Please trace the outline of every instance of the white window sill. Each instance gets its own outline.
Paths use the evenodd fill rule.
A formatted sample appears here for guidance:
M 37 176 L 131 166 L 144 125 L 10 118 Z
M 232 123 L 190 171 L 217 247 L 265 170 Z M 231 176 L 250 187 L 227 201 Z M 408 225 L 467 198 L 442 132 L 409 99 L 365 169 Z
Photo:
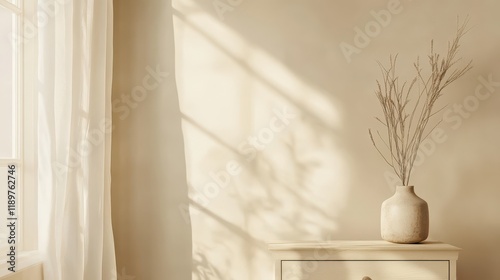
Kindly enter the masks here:
M 43 261 L 42 255 L 37 251 L 26 251 L 18 254 L 16 260 L 16 269 L 15 267 L 16 272 L 33 265 L 36 264 L 42 263 Z M 2 259 L 2 261 L 0 265 L 0 280 L 4 277 L 12 274 L 14 273 L 8 270 L 10 264 L 6 263 L 6 259 Z

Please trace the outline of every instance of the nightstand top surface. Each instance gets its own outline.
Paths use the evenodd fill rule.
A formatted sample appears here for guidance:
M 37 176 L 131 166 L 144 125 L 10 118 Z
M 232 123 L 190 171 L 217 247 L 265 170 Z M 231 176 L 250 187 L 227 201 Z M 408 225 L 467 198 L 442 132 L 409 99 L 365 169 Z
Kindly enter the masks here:
M 451 245 L 436 241 L 427 241 L 417 244 L 396 244 L 381 240 L 373 241 L 358 241 L 336 240 L 334 241 L 319 241 L 277 242 L 269 243 L 269 250 L 274 251 L 300 250 L 319 249 L 323 249 L 343 251 L 349 250 L 362 251 L 458 251 L 462 249 Z

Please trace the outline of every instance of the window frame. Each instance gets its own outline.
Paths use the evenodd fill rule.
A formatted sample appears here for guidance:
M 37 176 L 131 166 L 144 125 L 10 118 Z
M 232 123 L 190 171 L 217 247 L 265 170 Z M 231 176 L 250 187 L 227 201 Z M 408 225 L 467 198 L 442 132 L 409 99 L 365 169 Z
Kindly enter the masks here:
M 38 149 L 37 126 L 37 65 L 37 38 L 35 37 L 29 39 L 25 37 L 26 20 L 30 20 L 35 21 L 37 12 L 37 0 L 22 0 L 22 8 L 23 14 L 19 23 L 19 31 L 22 41 L 20 66 L 22 73 L 20 81 L 21 85 L 20 89 L 22 100 L 21 104 L 22 108 L 21 124 L 23 132 L 21 138 L 24 143 L 19 143 L 19 147 L 22 147 L 20 155 L 23 160 L 23 177 L 22 212 L 23 218 L 21 227 L 22 233 L 22 237 L 20 248 L 23 251 L 38 250 L 38 171 L 37 164 L 38 159 L 37 154 Z M 37 26 L 36 22 L 32 23 Z
M 32 252 L 38 250 L 38 206 L 37 163 L 37 125 L 36 121 L 37 109 L 36 79 L 37 75 L 37 40 L 36 36 L 27 37 L 25 32 L 27 27 L 37 26 L 36 22 L 37 0 L 18 0 L 14 4 L 6 0 L 0 0 L 1 9 L 5 8 L 17 16 L 10 42 L 15 46 L 14 50 L 15 76 L 13 104 L 16 113 L 13 117 L 13 123 L 16 130 L 12 131 L 16 137 L 14 153 L 11 158 L 0 159 L 0 164 L 4 166 L 15 163 L 18 174 L 17 204 L 18 229 L 16 239 L 17 258 L 28 255 Z M 1 260 L 7 256 L 0 256 Z

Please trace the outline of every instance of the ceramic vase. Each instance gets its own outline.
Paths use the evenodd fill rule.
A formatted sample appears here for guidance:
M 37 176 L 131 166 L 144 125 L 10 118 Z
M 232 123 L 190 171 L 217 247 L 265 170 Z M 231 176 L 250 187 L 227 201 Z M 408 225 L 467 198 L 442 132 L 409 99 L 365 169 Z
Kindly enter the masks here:
M 429 217 L 428 204 L 414 193 L 414 186 L 397 186 L 394 195 L 382 203 L 381 212 L 381 236 L 384 240 L 395 243 L 402 243 L 406 244 L 413 243 L 418 243 L 427 239 L 429 230 Z

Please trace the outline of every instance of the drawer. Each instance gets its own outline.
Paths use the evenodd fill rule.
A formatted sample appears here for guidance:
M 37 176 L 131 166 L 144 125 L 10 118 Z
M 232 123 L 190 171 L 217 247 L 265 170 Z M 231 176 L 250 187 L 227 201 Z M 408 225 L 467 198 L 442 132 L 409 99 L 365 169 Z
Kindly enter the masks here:
M 282 280 L 449 280 L 449 261 L 412 261 L 408 260 L 400 261 L 385 260 L 377 261 L 357 261 L 353 260 L 339 261 L 308 261 L 304 260 L 298 261 L 291 261 L 283 260 L 281 270 Z

